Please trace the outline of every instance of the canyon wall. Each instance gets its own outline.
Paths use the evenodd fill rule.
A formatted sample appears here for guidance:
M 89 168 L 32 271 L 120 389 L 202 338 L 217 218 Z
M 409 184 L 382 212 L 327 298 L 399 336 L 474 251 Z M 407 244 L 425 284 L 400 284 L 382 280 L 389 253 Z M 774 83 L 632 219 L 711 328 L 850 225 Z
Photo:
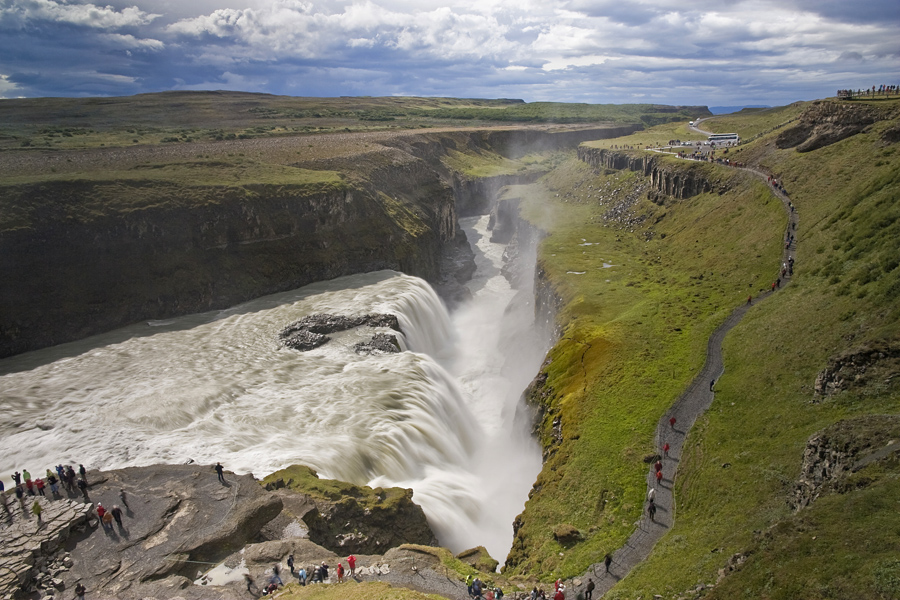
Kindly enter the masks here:
M 389 268 L 422 277 L 453 295 L 459 286 L 449 268 L 465 271 L 464 258 L 445 259 L 466 244 L 457 227 L 458 214 L 484 214 L 501 186 L 532 181 L 540 172 L 479 178 L 449 171 L 443 159 L 449 151 L 488 151 L 511 157 L 529 152 L 571 148 L 580 141 L 629 133 L 639 125 L 554 132 L 542 130 L 502 130 L 392 135 L 367 153 L 290 166 L 338 172 L 342 179 L 334 183 L 188 184 L 149 179 L 72 178 L 0 187 L 2 205 L 21 208 L 26 217 L 0 233 L 0 358 L 66 342 L 137 322 L 223 308 L 260 296 L 344 275 Z M 128 198 L 138 194 L 153 201 L 130 205 Z M 97 198 L 122 198 L 101 206 Z
M 703 193 L 714 191 L 715 187 L 700 170 L 681 165 L 677 168 L 671 164 L 667 164 L 658 157 L 644 153 L 636 155 L 621 151 L 578 146 L 578 158 L 596 169 L 621 170 L 635 171 L 650 179 L 652 189 L 657 193 L 682 199 Z

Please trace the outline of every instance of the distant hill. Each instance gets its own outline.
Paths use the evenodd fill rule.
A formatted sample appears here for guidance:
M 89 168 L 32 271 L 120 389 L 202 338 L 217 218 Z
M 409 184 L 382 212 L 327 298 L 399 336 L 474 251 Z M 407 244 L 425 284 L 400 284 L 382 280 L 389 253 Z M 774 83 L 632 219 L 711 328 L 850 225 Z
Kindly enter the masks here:
M 744 105 L 740 106 L 718 106 L 708 107 L 711 113 L 715 115 L 734 113 L 748 108 L 755 109 L 770 108 L 770 105 Z

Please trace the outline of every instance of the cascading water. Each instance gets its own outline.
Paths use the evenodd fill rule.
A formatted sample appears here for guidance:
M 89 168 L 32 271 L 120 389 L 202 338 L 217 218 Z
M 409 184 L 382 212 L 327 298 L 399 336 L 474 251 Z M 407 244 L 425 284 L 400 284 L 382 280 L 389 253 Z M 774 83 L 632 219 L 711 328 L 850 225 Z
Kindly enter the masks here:
M 538 368 L 546 346 L 538 340 L 523 344 L 521 334 L 533 330 L 515 311 L 505 310 L 514 294 L 499 273 L 499 251 L 482 238 L 486 218 L 471 220 L 469 236 L 478 239 L 479 272 L 470 284 L 476 298 L 457 312 L 452 321 L 432 289 L 421 279 L 386 271 L 341 278 L 253 301 L 227 310 L 134 326 L 96 337 L 0 361 L 0 473 L 5 480 L 15 470 L 39 471 L 62 462 L 107 469 L 158 463 L 221 462 L 229 469 L 261 476 L 294 463 L 308 464 L 324 476 L 362 484 L 411 487 L 442 543 L 456 550 L 482 544 L 501 561 L 512 544 L 511 520 L 519 513 L 540 466 L 540 450 L 528 434 L 527 424 L 514 421 L 519 395 Z M 332 335 L 331 342 L 304 354 L 278 345 L 277 331 L 299 318 L 318 312 L 357 314 L 375 312 L 396 314 L 401 325 L 403 353 L 358 356 L 351 347 L 379 330 L 365 327 Z M 512 353 L 511 347 L 527 349 L 526 355 Z

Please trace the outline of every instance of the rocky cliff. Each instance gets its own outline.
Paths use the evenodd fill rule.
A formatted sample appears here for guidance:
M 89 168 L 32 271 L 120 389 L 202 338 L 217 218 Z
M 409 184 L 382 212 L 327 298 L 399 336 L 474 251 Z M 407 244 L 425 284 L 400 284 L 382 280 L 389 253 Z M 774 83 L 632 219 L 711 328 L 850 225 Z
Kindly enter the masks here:
M 683 166 L 676 167 L 663 161 L 657 156 L 644 153 L 634 154 L 620 151 L 578 146 L 578 158 L 596 169 L 625 170 L 635 171 L 650 179 L 652 190 L 659 194 L 681 199 L 713 191 L 723 191 L 720 186 L 711 182 L 701 171 Z

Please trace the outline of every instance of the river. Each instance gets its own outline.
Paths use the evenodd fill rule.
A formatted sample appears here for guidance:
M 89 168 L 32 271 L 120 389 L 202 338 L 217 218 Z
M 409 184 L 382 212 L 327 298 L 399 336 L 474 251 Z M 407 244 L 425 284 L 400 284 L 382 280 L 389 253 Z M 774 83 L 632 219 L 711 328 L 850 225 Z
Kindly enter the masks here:
M 375 486 L 410 487 L 442 544 L 456 551 L 482 544 L 502 563 L 512 543 L 512 521 L 522 508 L 541 465 L 540 447 L 528 434 L 530 424 L 520 405 L 521 392 L 538 370 L 548 345 L 534 326 L 531 302 L 512 302 L 516 294 L 500 274 L 502 246 L 487 242 L 487 216 L 460 220 L 476 252 L 478 269 L 468 285 L 474 297 L 450 316 L 428 283 L 390 270 L 349 276 L 266 297 L 224 310 L 135 325 L 113 332 L 0 361 L 0 475 L 8 485 L 13 471 L 27 469 L 36 474 L 59 463 L 107 469 L 163 463 L 223 463 L 228 470 L 262 476 L 292 464 L 308 464 L 325 477 Z M 315 312 L 354 314 L 375 312 L 396 314 L 401 324 L 403 353 L 358 356 L 351 347 L 379 330 L 364 327 L 333 335 L 330 343 L 305 353 L 281 347 L 276 336 L 285 325 Z

